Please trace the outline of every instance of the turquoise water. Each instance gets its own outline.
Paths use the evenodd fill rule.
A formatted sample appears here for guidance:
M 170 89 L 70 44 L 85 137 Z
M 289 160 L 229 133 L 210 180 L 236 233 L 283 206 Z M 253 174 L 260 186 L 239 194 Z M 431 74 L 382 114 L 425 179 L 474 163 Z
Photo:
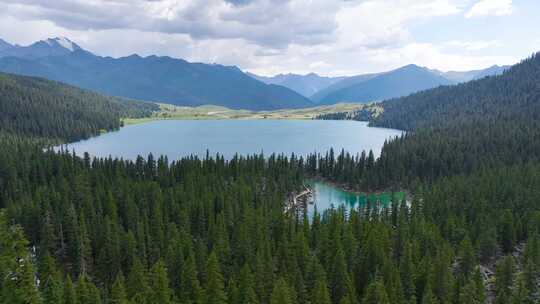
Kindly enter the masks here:
M 316 206 L 318 212 L 321 213 L 325 210 L 331 208 L 332 206 L 336 208 L 343 205 L 348 210 L 366 205 L 368 202 L 373 203 L 378 202 L 383 206 L 384 206 L 390 203 L 393 195 L 392 193 L 373 194 L 367 195 L 346 191 L 337 186 L 327 183 L 319 181 L 308 181 L 308 184 L 312 187 L 313 193 L 313 200 L 314 204 L 308 206 L 308 215 L 310 219 L 313 215 Z M 404 199 L 405 194 L 401 192 L 394 193 L 396 199 L 400 200 Z
M 237 153 L 244 155 L 263 153 L 267 155 L 274 153 L 305 155 L 315 152 L 326 153 L 332 146 L 337 153 L 342 149 L 354 154 L 371 149 L 378 156 L 385 140 L 402 134 L 401 131 L 389 129 L 368 127 L 366 122 L 346 121 L 299 120 L 166 120 L 126 126 L 117 131 L 108 133 L 86 140 L 70 144 L 66 147 L 71 151 L 73 148 L 78 155 L 88 151 L 91 156 L 105 157 L 112 156 L 127 159 L 134 159 L 139 155 L 145 156 L 152 152 L 155 156 L 167 155 L 170 161 L 189 155 L 205 156 L 207 149 L 212 155 L 219 153 L 226 158 L 231 158 Z

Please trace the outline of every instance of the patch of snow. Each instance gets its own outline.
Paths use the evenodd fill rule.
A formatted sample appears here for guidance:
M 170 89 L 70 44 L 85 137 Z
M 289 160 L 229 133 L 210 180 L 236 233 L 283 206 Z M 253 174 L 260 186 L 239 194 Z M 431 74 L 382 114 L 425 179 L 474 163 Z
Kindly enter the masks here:
M 74 43 L 68 39 L 64 37 L 58 37 L 60 38 L 55 38 L 54 41 L 55 41 L 63 47 L 73 52 L 75 49 Z

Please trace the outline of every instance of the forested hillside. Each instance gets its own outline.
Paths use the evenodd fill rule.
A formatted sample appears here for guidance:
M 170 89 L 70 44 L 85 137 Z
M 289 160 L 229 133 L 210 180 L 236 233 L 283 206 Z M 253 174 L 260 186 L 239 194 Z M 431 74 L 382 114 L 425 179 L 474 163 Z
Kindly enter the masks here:
M 540 56 L 538 54 L 508 69 L 503 75 L 490 77 L 453 86 L 445 86 L 417 93 L 406 97 L 390 100 L 383 102 L 384 112 L 373 120 L 373 125 L 409 130 L 414 130 L 422 128 L 444 128 L 480 120 L 485 121 L 503 121 L 509 119 L 517 121 L 525 121 L 537 120 L 540 110 Z
M 319 117 L 323 119 L 344 119 L 371 120 L 371 125 L 405 130 L 410 131 L 404 138 L 388 142 L 382 149 L 381 158 L 374 167 L 365 182 L 377 188 L 409 185 L 417 180 L 432 181 L 444 176 L 464 173 L 468 174 L 477 170 L 524 163 L 539 160 L 540 140 L 540 55 L 535 55 L 506 71 L 503 75 L 490 77 L 454 86 L 442 87 L 425 91 L 401 98 L 385 101 L 380 104 L 384 111 L 373 114 L 375 112 L 362 111 L 350 114 L 337 114 Z
M 103 304 L 107 303 L 140 304 L 168 303 L 219 304 L 404 304 L 537 303 L 540 264 L 540 165 L 536 160 L 538 135 L 536 86 L 523 84 L 521 93 L 512 93 L 511 80 L 526 83 L 526 76 L 536 78 L 538 55 L 494 81 L 494 86 L 501 86 L 500 94 L 490 95 L 494 99 L 510 96 L 528 99 L 513 102 L 520 111 L 501 100 L 478 102 L 484 112 L 465 107 L 451 118 L 444 113 L 454 107 L 445 106 L 417 118 L 407 137 L 387 143 L 379 160 L 370 151 L 357 156 L 343 152 L 299 158 L 295 156 L 263 156 L 237 157 L 227 161 L 218 156 L 201 159 L 189 157 L 170 163 L 166 157 L 144 156 L 134 160 L 96 159 L 43 149 L 31 137 L 81 138 L 114 120 L 109 103 L 94 102 L 96 95 L 47 81 L 3 75 L 2 104 L 26 101 L 26 115 L 12 120 L 0 133 L 0 303 L 29 304 Z M 302 214 L 284 213 L 285 197 L 302 186 L 305 178 L 317 176 L 369 190 L 406 184 L 412 195 L 409 202 L 394 200 L 388 207 L 372 202 L 347 213 L 342 207 L 315 214 L 311 222 Z M 71 118 L 72 131 L 63 130 L 56 121 L 63 118 L 37 105 L 48 104 Z M 91 109 L 100 120 L 94 124 L 85 114 Z M 446 117 L 448 122 L 431 121 L 430 115 Z M 382 124 L 390 116 L 392 109 L 375 122 Z M 33 121 L 40 121 L 39 127 L 23 127 Z M 46 87 L 48 93 L 39 93 L 42 86 Z
M 158 105 L 151 103 L 146 103 L 127 100 L 114 97 L 108 97 L 59 83 L 41 79 L 0 73 L 0 128 L 2 132 L 27 136 L 68 140 L 74 140 L 98 134 L 102 130 L 111 130 L 120 128 L 120 117 L 142 117 L 149 116 L 152 111 L 158 110 Z

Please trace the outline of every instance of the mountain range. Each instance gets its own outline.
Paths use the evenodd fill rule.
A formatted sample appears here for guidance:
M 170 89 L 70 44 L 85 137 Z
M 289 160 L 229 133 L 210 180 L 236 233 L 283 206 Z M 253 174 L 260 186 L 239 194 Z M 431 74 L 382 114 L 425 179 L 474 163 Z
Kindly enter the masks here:
M 453 71 L 445 72 L 430 69 L 411 64 L 394 70 L 380 73 L 364 74 L 347 77 L 326 77 L 315 74 L 300 75 L 296 74 L 280 74 L 273 77 L 264 77 L 251 74 L 249 75 L 263 82 L 278 84 L 289 88 L 302 94 L 318 104 L 333 104 L 341 102 L 357 102 L 361 103 L 405 96 L 419 91 L 433 88 L 442 85 L 450 85 L 500 74 L 509 66 L 493 66 L 486 69 L 467 71 Z
M 110 95 L 189 106 L 211 104 L 223 106 L 234 109 L 263 110 L 270 110 L 286 108 L 300 108 L 312 106 L 312 102 L 307 98 L 294 91 L 282 86 L 265 84 L 245 74 L 236 67 L 213 64 L 193 63 L 180 59 L 154 56 L 142 57 L 135 55 L 119 58 L 103 57 L 92 54 L 66 38 L 56 38 L 40 41 L 25 47 L 2 43 L 0 54 L 0 71 L 31 76 L 43 77 Z
M 338 82 L 347 78 L 348 77 L 327 77 L 312 73 L 304 75 L 294 74 L 279 74 L 272 77 L 260 76 L 248 72 L 247 74 L 256 79 L 265 83 L 279 85 L 289 88 L 307 97 L 311 97 L 318 92 Z
M 314 97 L 315 101 L 320 104 L 334 104 L 340 102 L 368 102 L 408 95 L 415 92 L 432 88 L 442 85 L 449 85 L 454 83 L 439 75 L 434 74 L 425 68 L 414 65 L 408 65 L 403 67 L 389 72 L 361 77 L 357 77 L 348 80 L 347 84 L 337 84 L 332 88 Z
M 451 85 L 502 73 L 508 66 L 493 66 L 483 70 L 442 72 L 415 65 L 409 65 L 386 72 L 345 77 L 327 77 L 312 73 L 304 75 L 292 74 L 281 74 L 271 77 L 260 76 L 242 71 L 238 67 L 215 64 L 193 63 L 181 59 L 153 56 L 143 57 L 136 55 L 118 58 L 98 56 L 84 49 L 68 38 L 53 38 L 36 42 L 27 46 L 13 45 L 0 39 L 0 71 L 31 76 L 36 76 L 58 81 L 110 95 L 167 103 L 184 106 L 196 106 L 210 104 L 236 109 L 259 110 L 272 110 L 288 108 L 304 108 L 321 104 L 328 105 L 343 102 L 355 102 L 362 103 L 404 96 L 420 91 L 444 85 Z

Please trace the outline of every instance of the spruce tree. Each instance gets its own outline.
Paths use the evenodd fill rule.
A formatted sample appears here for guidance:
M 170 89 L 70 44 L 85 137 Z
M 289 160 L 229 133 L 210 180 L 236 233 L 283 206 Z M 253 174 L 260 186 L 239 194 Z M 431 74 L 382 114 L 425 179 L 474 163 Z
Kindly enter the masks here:
M 259 302 L 256 294 L 254 290 L 254 279 L 248 264 L 245 264 L 242 268 L 240 275 L 238 287 L 239 296 L 238 303 L 241 304 L 258 304 Z
M 362 303 L 367 304 L 389 304 L 390 302 L 383 283 L 378 279 L 368 285 Z
M 150 291 L 149 285 L 146 272 L 142 264 L 138 258 L 136 258 L 130 270 L 127 282 L 126 287 L 127 294 L 130 301 L 136 304 L 144 304 L 148 303 L 148 299 Z
M 282 278 L 279 278 L 275 284 L 270 300 L 270 304 L 292 304 L 294 303 L 292 291 L 286 281 Z
M 125 287 L 124 276 L 120 273 L 119 273 L 116 278 L 112 286 L 110 293 L 110 298 L 109 303 L 114 304 L 129 304 L 129 303 Z
M 71 279 L 68 275 L 65 281 L 63 296 L 63 304 L 78 304 L 78 297 L 77 295 Z
M 169 286 L 169 282 L 166 269 L 162 261 L 160 260 L 153 266 L 150 272 L 150 284 L 149 303 L 157 303 L 168 304 L 172 303 L 172 291 Z
M 315 262 L 315 268 L 314 272 L 315 280 L 312 292 L 311 293 L 311 304 L 331 304 L 330 293 L 328 288 L 328 284 L 326 279 L 326 275 L 321 265 L 317 262 Z
M 208 274 L 206 274 L 207 280 L 205 286 L 205 304 L 227 304 L 227 296 L 224 289 L 224 280 L 219 267 L 219 263 L 216 254 L 213 252 L 209 255 L 206 269 Z

